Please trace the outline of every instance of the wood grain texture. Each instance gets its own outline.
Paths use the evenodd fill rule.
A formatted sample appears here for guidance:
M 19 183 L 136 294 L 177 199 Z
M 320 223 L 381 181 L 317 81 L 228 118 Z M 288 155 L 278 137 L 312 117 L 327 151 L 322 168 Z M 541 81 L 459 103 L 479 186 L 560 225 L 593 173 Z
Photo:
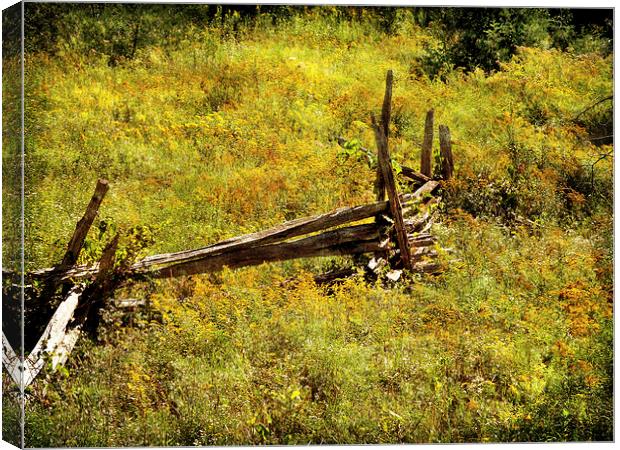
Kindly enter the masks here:
M 434 110 L 430 109 L 426 115 L 424 131 L 424 137 L 422 147 L 420 172 L 427 177 L 432 177 L 432 147 L 433 139 L 434 117 Z
M 152 270 L 158 271 L 159 266 L 186 263 L 236 251 L 256 251 L 263 246 L 285 241 L 285 240 L 367 219 L 378 215 L 390 213 L 390 205 L 388 201 L 382 201 L 354 207 L 340 208 L 327 213 L 293 220 L 269 229 L 224 240 L 201 248 L 150 256 L 143 259 L 133 264 L 126 275 L 129 279 L 135 274 L 146 274 Z M 75 280 L 92 277 L 96 277 L 102 264 L 90 267 L 84 266 L 76 266 L 65 269 L 56 267 L 34 271 L 29 274 L 32 278 L 56 278 L 60 281 Z M 431 179 L 412 194 L 406 194 L 399 197 L 401 207 L 426 201 L 427 194 L 432 194 L 440 183 Z M 417 229 L 426 222 L 425 218 L 413 228 Z M 406 224 L 406 229 L 412 231 L 412 224 Z M 354 247 L 351 251 L 358 252 L 359 247 Z M 337 254 L 347 254 L 341 252 Z
M 83 216 L 77 224 L 74 232 L 69 242 L 67 249 L 60 265 L 64 267 L 72 266 L 76 263 L 84 243 L 86 237 L 98 212 L 100 206 L 109 188 L 109 184 L 107 180 L 103 179 L 99 179 L 94 192 Z
M 21 359 L 19 355 L 17 355 L 6 336 L 3 330 L 2 332 L 2 363 L 4 368 L 13 380 L 18 386 L 22 386 L 22 380 Z
M 66 299 L 61 302 L 49 321 L 47 326 L 34 348 L 28 357 L 24 366 L 23 378 L 22 380 L 24 387 L 29 386 L 45 365 L 49 357 L 53 369 L 65 362 L 79 338 L 80 330 L 79 326 L 68 329 L 69 324 L 72 319 L 79 302 L 84 286 L 82 285 L 76 285 L 69 293 Z
M 441 170 L 442 178 L 447 181 L 451 179 L 453 174 L 454 169 L 454 165 L 452 151 L 452 146 L 449 128 L 444 125 L 440 125 L 439 128 L 440 148 L 441 162 Z
M 388 70 L 386 77 L 386 84 L 381 114 L 381 121 L 380 126 L 387 142 L 389 135 L 389 125 L 391 118 L 391 102 L 392 96 L 393 74 L 392 70 Z M 379 164 L 378 164 L 376 172 L 376 179 L 374 188 L 377 201 L 382 201 L 385 199 L 386 183 L 383 172 Z M 373 123 L 375 120 L 373 116 Z
M 381 249 L 381 240 L 378 226 L 372 223 L 338 229 L 289 242 L 284 242 L 256 247 L 252 247 L 184 261 L 161 268 L 149 271 L 149 275 L 158 278 L 164 278 L 218 271 L 225 267 L 233 268 L 249 266 L 270 262 L 310 257 L 323 256 L 346 255 L 372 252 Z
M 402 212 L 402 208 L 396 187 L 386 137 L 384 136 L 382 128 L 375 123 L 374 128 L 378 151 L 379 153 L 378 164 L 382 171 L 390 205 L 390 210 L 396 233 L 398 249 L 400 250 L 401 260 L 405 269 L 412 270 L 411 258 L 405 226 Z

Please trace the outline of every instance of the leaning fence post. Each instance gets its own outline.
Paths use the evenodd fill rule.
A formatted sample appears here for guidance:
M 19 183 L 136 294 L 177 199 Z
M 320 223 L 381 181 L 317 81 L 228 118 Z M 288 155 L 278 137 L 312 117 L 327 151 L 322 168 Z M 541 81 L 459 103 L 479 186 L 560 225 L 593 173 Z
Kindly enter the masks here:
M 375 134 L 378 152 L 378 170 L 381 173 L 384 186 L 387 191 L 390 209 L 396 232 L 397 242 L 400 252 L 401 260 L 405 269 L 412 270 L 413 268 L 409 247 L 407 233 L 405 227 L 401 206 L 394 178 L 388 144 L 388 138 L 393 78 L 393 72 L 388 70 L 386 80 L 386 88 L 382 111 L 381 124 L 377 124 L 373 115 L 372 118 L 373 127 Z
M 98 214 L 99 208 L 109 188 L 109 184 L 107 180 L 103 179 L 98 179 L 95 190 L 87 207 L 83 216 L 77 224 L 73 234 L 68 244 L 67 249 L 60 264 L 54 268 L 54 272 L 61 272 L 68 269 L 76 264 L 88 233 L 94 220 Z M 40 296 L 44 301 L 54 294 L 59 284 L 59 280 L 56 277 L 48 281 L 41 293 Z M 63 291 L 63 295 L 68 294 L 69 286 L 65 283 Z
M 444 125 L 439 125 L 440 150 L 441 162 L 441 170 L 442 178 L 447 181 L 452 177 L 454 169 L 453 154 L 452 156 L 451 141 L 450 132 L 448 127 Z
M 109 188 L 108 180 L 103 179 L 99 179 L 92 197 L 82 218 L 77 224 L 73 235 L 70 241 L 66 252 L 61 263 L 61 267 L 69 267 L 76 263 L 88 232 L 98 212 L 100 206 Z
M 432 155 L 433 130 L 434 124 L 434 111 L 435 110 L 431 109 L 427 112 L 426 116 L 424 132 L 424 138 L 422 147 L 421 158 L 421 167 L 420 172 L 424 175 L 428 177 L 432 177 L 432 169 L 431 165 Z
M 389 133 L 389 123 L 391 119 L 391 100 L 392 96 L 393 74 L 391 70 L 388 70 L 386 78 L 386 84 L 381 116 L 381 123 L 380 125 L 387 144 Z M 380 166 L 378 163 L 376 172 L 375 191 L 377 201 L 383 201 L 385 197 L 386 183 Z
M 376 138 L 378 150 L 378 165 L 382 173 L 388 196 L 391 214 L 394 224 L 401 260 L 405 269 L 409 270 L 413 270 L 407 234 L 405 227 L 400 201 L 395 183 L 387 141 L 383 133 L 383 128 L 376 124 L 373 117 L 373 126 Z

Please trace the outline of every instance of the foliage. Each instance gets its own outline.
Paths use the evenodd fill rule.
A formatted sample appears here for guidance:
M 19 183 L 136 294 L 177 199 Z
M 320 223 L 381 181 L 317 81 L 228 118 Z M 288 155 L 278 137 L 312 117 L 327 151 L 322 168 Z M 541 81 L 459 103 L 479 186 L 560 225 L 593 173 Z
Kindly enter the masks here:
M 84 339 L 65 368 L 35 383 L 27 408 L 27 446 L 97 446 L 608 440 L 612 439 L 612 253 L 613 146 L 595 143 L 593 129 L 606 121 L 606 104 L 589 108 L 612 93 L 613 58 L 598 51 L 585 52 L 525 46 L 524 33 L 543 40 L 539 21 L 556 19 L 541 12 L 491 10 L 483 32 L 484 55 L 502 60 L 494 72 L 454 69 L 456 55 L 468 64 L 480 65 L 425 24 L 440 20 L 424 10 L 318 7 L 261 8 L 245 11 L 153 5 L 128 8 L 117 5 L 27 5 L 54 36 L 48 48 L 30 40 L 26 71 L 26 97 L 27 269 L 50 266 L 58 261 L 99 177 L 108 178 L 111 186 L 80 262 L 95 262 L 111 238 L 121 230 L 120 260 L 192 248 L 337 207 L 374 201 L 374 137 L 368 118 L 380 111 L 385 71 L 392 67 L 395 77 L 390 144 L 395 167 L 418 167 L 426 109 L 435 108 L 435 122 L 450 126 L 456 165 L 454 181 L 443 185 L 444 206 L 434 230 L 443 247 L 453 249 L 441 255 L 446 271 L 440 276 L 411 275 L 390 290 L 357 277 L 329 289 L 314 285 L 312 274 L 351 262 L 342 258 L 298 260 L 164 282 L 146 282 L 117 292 L 117 298 L 144 298 L 146 307 L 129 313 L 112 307 L 102 321 L 99 344 Z M 442 77 L 430 80 L 424 58 L 430 48 L 440 53 Z M 44 20 L 46 7 L 68 21 Z M 135 46 L 132 31 L 137 19 L 140 26 Z
M 430 46 L 421 61 L 426 74 L 432 78 L 438 76 L 445 78 L 445 71 L 454 67 L 469 70 L 480 68 L 486 71 L 498 70 L 501 63 L 510 60 L 520 46 L 567 49 L 586 52 L 599 51 L 603 54 L 611 54 L 611 10 L 583 10 L 554 10 L 530 8 L 437 8 L 429 10 L 423 21 L 429 22 L 439 40 L 439 45 Z M 575 27 L 582 15 L 593 19 L 592 12 L 598 15 L 598 20 L 604 19 L 600 24 L 595 25 Z
M 310 273 L 299 273 L 293 284 L 280 284 L 287 274 L 276 266 L 228 271 L 214 278 L 202 277 L 163 283 L 149 295 L 150 308 L 133 319 L 133 325 L 110 324 L 108 344 L 100 348 L 84 343 L 81 367 L 70 368 L 70 376 L 57 378 L 30 411 L 32 445 L 190 445 L 394 442 L 461 442 L 611 439 L 610 296 L 599 288 L 592 267 L 593 244 L 553 228 L 533 240 L 526 228 L 510 234 L 463 214 L 440 231 L 445 243 L 459 249 L 455 261 L 439 279 L 423 278 L 408 287 L 386 290 L 353 278 L 330 292 L 313 284 Z

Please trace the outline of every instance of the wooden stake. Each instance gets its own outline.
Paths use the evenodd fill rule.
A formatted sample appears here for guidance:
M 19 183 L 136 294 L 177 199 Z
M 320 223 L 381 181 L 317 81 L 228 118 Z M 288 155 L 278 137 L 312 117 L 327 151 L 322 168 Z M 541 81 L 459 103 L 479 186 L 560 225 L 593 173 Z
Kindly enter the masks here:
M 381 127 L 387 143 L 387 141 L 389 134 L 389 123 L 391 119 L 391 100 L 392 96 L 393 74 L 392 70 L 388 70 L 386 78 L 386 85 L 381 115 Z M 375 190 L 377 201 L 383 201 L 385 198 L 386 183 L 380 166 L 378 165 L 376 173 Z
M 383 128 L 376 124 L 373 116 L 373 123 L 379 156 L 378 160 L 378 164 L 381 169 L 387 192 L 390 206 L 390 209 L 396 232 L 397 242 L 400 252 L 400 257 L 405 269 L 412 270 L 413 268 L 408 244 L 408 240 L 402 213 L 402 207 L 398 195 L 395 183 L 387 141 L 383 133 Z
M 428 177 L 432 177 L 432 145 L 433 139 L 434 117 L 434 111 L 435 110 L 431 109 L 427 112 L 426 116 L 424 132 L 424 138 L 422 147 L 421 158 L 421 168 L 420 170 L 422 174 Z
M 381 120 L 381 124 L 386 141 L 387 143 L 389 136 L 389 125 L 391 118 L 391 104 L 392 96 L 393 78 L 393 74 L 392 70 L 388 70 L 386 77 L 386 85 L 383 103 L 382 108 Z
M 73 266 L 76 263 L 88 232 L 98 212 L 100 206 L 109 188 L 109 184 L 107 180 L 103 179 L 99 179 L 92 197 L 81 220 L 77 223 L 76 228 L 70 241 L 66 252 L 60 266 L 67 267 Z
M 99 179 L 94 192 L 83 216 L 81 220 L 77 223 L 76 228 L 70 240 L 66 251 L 60 264 L 53 269 L 57 271 L 63 271 L 70 268 L 76 264 L 87 235 L 98 212 L 100 206 L 109 188 L 109 184 L 107 180 L 103 179 Z M 55 294 L 59 280 L 50 278 L 45 285 L 39 296 L 44 302 Z M 62 295 L 66 296 L 71 287 L 68 283 L 64 285 Z
M 452 178 L 453 173 L 454 169 L 454 165 L 451 146 L 451 141 L 450 132 L 448 127 L 444 125 L 439 125 L 440 150 L 441 160 L 441 168 L 442 178 L 447 181 Z

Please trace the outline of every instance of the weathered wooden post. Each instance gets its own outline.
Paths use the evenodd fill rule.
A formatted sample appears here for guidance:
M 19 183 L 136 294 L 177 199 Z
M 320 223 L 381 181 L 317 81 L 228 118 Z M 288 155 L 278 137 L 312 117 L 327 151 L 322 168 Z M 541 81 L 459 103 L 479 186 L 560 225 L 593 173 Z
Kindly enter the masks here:
M 101 204 L 109 188 L 109 182 L 104 179 L 98 179 L 95 190 L 85 211 L 83 216 L 77 224 L 74 232 L 68 244 L 67 249 L 60 264 L 55 267 L 54 271 L 62 272 L 70 268 L 76 264 L 88 233 L 98 213 Z M 54 294 L 59 284 L 58 280 L 54 278 L 50 278 L 41 293 L 40 298 L 45 302 Z M 67 294 L 70 288 L 69 284 L 64 286 L 63 292 L 63 296 Z
M 424 175 L 428 177 L 432 177 L 432 166 L 431 168 L 432 154 L 433 131 L 434 125 L 434 111 L 435 110 L 431 109 L 427 112 L 426 116 L 424 132 L 424 138 L 422 147 L 421 158 L 421 167 L 420 172 Z
M 98 212 L 100 206 L 109 188 L 109 184 L 107 180 L 103 179 L 99 179 L 92 197 L 81 220 L 77 223 L 75 231 L 70 241 L 66 252 L 60 265 L 61 267 L 66 268 L 72 266 L 76 263 L 88 232 Z
M 453 157 L 452 153 L 451 144 L 450 132 L 448 127 L 444 125 L 439 125 L 440 150 L 441 164 L 441 170 L 442 178 L 447 181 L 452 178 L 454 167 Z
M 383 183 L 387 191 L 390 210 L 394 224 L 401 260 L 405 269 L 409 270 L 413 270 L 407 234 L 405 227 L 404 220 L 392 169 L 388 143 L 388 134 L 391 104 L 391 98 L 393 79 L 393 72 L 388 70 L 386 80 L 386 88 L 382 111 L 382 124 L 377 124 L 373 115 L 372 119 L 378 151 L 378 169 L 381 173 L 383 179 Z
M 385 136 L 386 146 L 389 135 L 389 123 L 391 119 L 391 100 L 392 96 L 393 74 L 391 70 L 389 70 L 386 79 L 386 85 L 381 115 L 381 122 L 380 126 L 383 134 Z M 377 167 L 375 186 L 376 200 L 379 201 L 383 201 L 385 197 L 386 183 L 379 163 Z

